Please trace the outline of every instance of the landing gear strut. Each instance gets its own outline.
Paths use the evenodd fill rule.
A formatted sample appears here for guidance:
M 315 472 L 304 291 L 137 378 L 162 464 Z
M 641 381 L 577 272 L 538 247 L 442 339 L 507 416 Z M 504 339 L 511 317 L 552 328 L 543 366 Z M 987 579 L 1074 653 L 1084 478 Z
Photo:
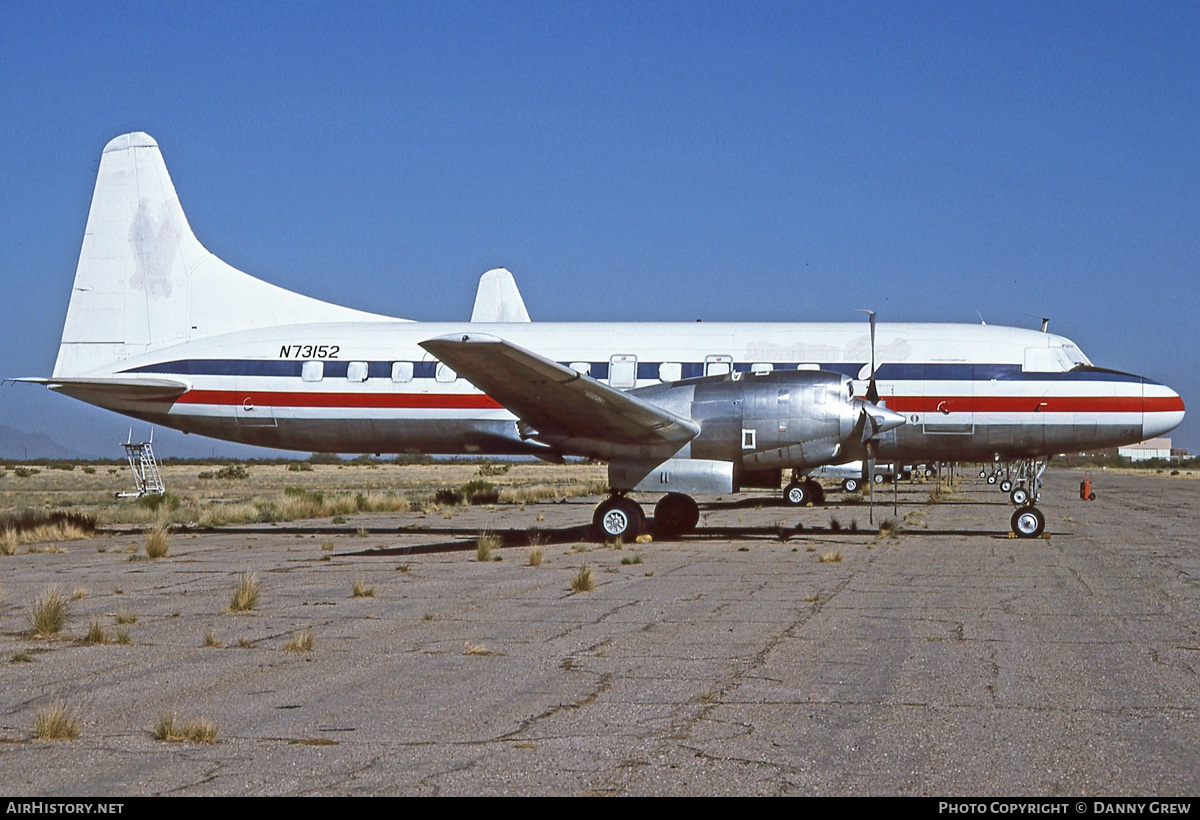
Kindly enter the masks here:
M 614 495 L 597 506 L 593 518 L 593 526 L 598 536 L 603 539 L 622 539 L 632 541 L 643 532 L 645 525 L 645 517 L 641 507 L 622 493 Z

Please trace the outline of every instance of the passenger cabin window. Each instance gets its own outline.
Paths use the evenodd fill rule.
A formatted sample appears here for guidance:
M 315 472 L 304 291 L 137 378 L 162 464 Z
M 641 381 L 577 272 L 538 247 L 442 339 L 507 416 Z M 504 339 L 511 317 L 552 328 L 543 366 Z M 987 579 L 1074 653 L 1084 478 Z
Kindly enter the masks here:
M 449 383 L 454 382 L 457 378 L 457 373 L 444 363 L 438 362 L 435 372 L 435 381 L 441 383 Z
M 763 375 L 771 373 L 773 370 L 773 364 L 769 363 L 755 363 L 751 365 L 751 373 L 757 375 Z
M 630 389 L 636 385 L 637 371 L 637 356 L 625 355 L 616 355 L 611 357 L 610 362 L 609 385 L 617 389 Z
M 665 383 L 679 381 L 682 375 L 682 367 L 681 363 L 665 362 L 659 365 L 659 380 Z
M 589 362 L 572 362 L 569 366 L 571 369 L 582 375 L 589 376 L 591 375 L 591 366 Z
M 411 382 L 413 375 L 413 362 L 393 362 L 391 369 L 391 381 L 397 383 L 404 383 Z
M 733 361 L 731 356 L 723 355 L 706 356 L 705 367 L 705 376 L 711 376 L 724 375 L 730 373 Z
M 318 382 L 323 379 L 324 361 L 306 361 L 302 366 L 302 380 L 305 382 Z
M 368 363 L 359 361 L 348 363 L 347 370 L 347 381 L 360 383 L 366 381 L 368 377 Z
M 756 449 L 756 429 L 742 429 L 742 450 L 752 450 Z

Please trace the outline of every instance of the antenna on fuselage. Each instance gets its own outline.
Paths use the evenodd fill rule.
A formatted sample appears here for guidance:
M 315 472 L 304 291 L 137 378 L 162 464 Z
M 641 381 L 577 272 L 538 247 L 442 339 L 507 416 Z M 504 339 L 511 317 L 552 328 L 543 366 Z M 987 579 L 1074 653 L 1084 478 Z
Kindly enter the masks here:
M 1040 319 L 1041 324 L 1040 331 L 1044 333 L 1048 333 L 1048 327 L 1050 319 L 1047 317 L 1035 315 L 1033 314 L 1024 313 L 1020 314 L 1031 318 Z

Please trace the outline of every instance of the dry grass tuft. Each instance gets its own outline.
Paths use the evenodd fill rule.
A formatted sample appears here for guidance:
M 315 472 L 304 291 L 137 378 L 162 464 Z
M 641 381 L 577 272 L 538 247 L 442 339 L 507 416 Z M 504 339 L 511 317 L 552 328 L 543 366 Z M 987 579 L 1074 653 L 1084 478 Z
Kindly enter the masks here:
M 314 649 L 315 641 L 314 635 L 310 632 L 302 631 L 289 640 L 284 646 L 284 651 L 303 652 L 309 652 Z
M 116 624 L 122 625 L 131 624 L 136 624 L 138 620 L 138 616 L 133 612 L 126 610 L 117 611 L 113 616 Z
M 74 589 L 71 594 L 72 601 L 77 601 L 85 599 L 88 595 L 88 588 L 81 586 Z
M 501 547 L 501 539 L 493 533 L 485 532 L 478 537 L 477 542 L 477 561 L 482 562 L 488 562 L 493 560 L 493 552 Z
M 29 615 L 30 628 L 35 635 L 42 637 L 49 637 L 58 634 L 64 629 L 68 611 L 69 601 L 57 586 L 51 586 L 45 590 L 36 598 L 31 607 Z
M 895 539 L 899 537 L 900 531 L 900 525 L 895 519 L 887 519 L 879 525 L 878 535 L 882 538 L 886 538 Z
M 218 731 L 216 725 L 210 721 L 203 719 L 183 721 L 172 711 L 164 711 L 159 717 L 155 724 L 153 731 L 155 739 L 165 742 L 190 742 L 200 744 L 213 744 L 217 742 Z
M 840 563 L 843 559 L 843 555 L 840 549 L 835 551 L 824 552 L 819 555 L 819 563 Z
M 528 565 L 532 567 L 537 567 L 542 565 L 544 561 L 545 552 L 543 547 L 538 546 L 530 549 L 528 556 Z
M 631 555 L 624 556 L 621 560 L 621 565 L 634 565 L 643 563 L 643 556 L 639 553 L 636 552 Z
M 36 711 L 33 730 L 35 738 L 41 740 L 64 740 L 78 737 L 80 730 L 80 722 L 73 709 L 61 703 L 56 703 Z
M 204 647 L 213 648 L 222 648 L 226 645 L 217 638 L 214 630 L 211 628 L 206 631 L 203 644 Z
M 260 591 L 259 582 L 256 575 L 252 572 L 247 571 L 242 573 L 231 597 L 228 609 L 231 612 L 247 612 L 256 609 L 259 602 Z
M 352 598 L 371 598 L 375 596 L 375 590 L 373 586 L 368 586 L 365 580 L 360 579 L 353 582 L 352 589 Z
M 465 642 L 464 645 L 464 654 L 472 656 L 482 656 L 495 654 L 482 645 Z
M 115 632 L 115 637 L 114 639 L 117 644 L 126 645 L 131 643 L 131 632 L 126 628 L 118 628 Z
M 572 592 L 586 592 L 593 591 L 596 585 L 593 571 L 590 567 L 585 565 L 571 579 L 570 585 Z
M 144 534 L 146 556 L 151 559 L 158 559 L 167 557 L 170 550 L 170 531 L 164 524 L 146 530 Z
M 107 641 L 107 636 L 104 630 L 101 620 L 94 616 L 89 622 L 89 627 L 83 642 L 90 644 L 105 644 Z
M 20 542 L 16 530 L 6 527 L 0 535 L 0 555 L 11 556 L 17 554 L 17 548 Z
M 333 551 L 335 546 L 333 540 L 323 540 L 320 546 L 322 551 L 330 552 Z

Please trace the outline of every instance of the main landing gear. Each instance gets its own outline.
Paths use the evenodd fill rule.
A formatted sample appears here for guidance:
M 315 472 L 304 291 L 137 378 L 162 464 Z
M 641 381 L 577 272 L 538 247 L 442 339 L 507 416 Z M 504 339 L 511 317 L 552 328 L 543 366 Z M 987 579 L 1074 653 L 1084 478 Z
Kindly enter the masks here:
M 604 540 L 619 539 L 633 541 L 646 530 L 646 518 L 640 505 L 619 491 L 597 506 L 593 518 L 593 526 L 597 536 Z M 665 495 L 656 503 L 654 511 L 654 528 L 657 533 L 664 536 L 675 536 L 693 531 L 699 522 L 700 514 L 697 502 L 691 496 L 673 491 Z
M 822 504 L 825 499 L 824 489 L 817 481 L 811 478 L 805 478 L 801 480 L 798 476 L 794 476 L 783 492 L 784 501 L 790 506 L 799 507 L 811 504 L 816 505 Z

